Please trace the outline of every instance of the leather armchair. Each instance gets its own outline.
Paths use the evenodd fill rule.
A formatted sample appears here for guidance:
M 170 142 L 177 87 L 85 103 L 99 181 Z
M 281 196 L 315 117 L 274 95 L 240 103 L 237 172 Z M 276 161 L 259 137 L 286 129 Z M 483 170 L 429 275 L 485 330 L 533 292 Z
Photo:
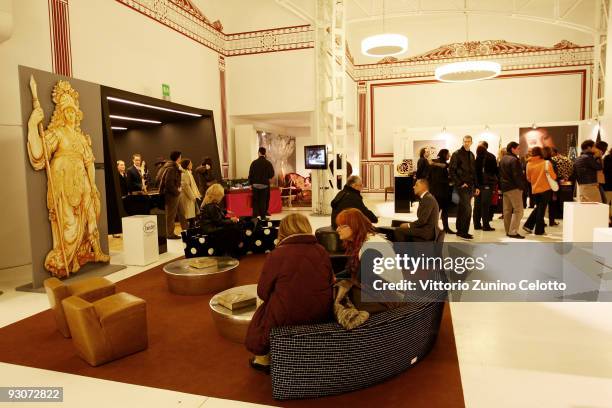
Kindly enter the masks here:
M 116 292 L 114 283 L 105 278 L 99 277 L 94 277 L 77 281 L 70 284 L 65 284 L 56 277 L 45 279 L 44 285 L 49 301 L 51 310 L 52 310 L 56 321 L 57 327 L 64 337 L 70 338 L 71 336 L 62 305 L 62 301 L 71 296 L 77 296 L 89 302 L 95 301 L 114 294 Z
M 124 292 L 122 292 L 91 303 L 79 297 L 73 296 L 66 298 L 62 302 L 74 345 L 79 356 L 92 366 L 97 366 L 105 363 L 146 349 L 148 345 L 146 310 L 146 304 L 144 300 Z

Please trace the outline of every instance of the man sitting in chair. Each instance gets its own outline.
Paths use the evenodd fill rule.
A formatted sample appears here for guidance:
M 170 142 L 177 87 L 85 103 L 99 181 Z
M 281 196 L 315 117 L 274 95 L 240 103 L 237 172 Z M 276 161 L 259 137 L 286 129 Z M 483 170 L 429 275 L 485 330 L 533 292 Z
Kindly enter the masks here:
M 414 189 L 415 194 L 420 197 L 420 201 L 417 212 L 417 220 L 413 222 L 401 224 L 394 232 L 396 242 L 419 241 L 434 241 L 439 233 L 439 209 L 437 201 L 429 191 L 429 186 L 427 180 L 423 179 L 418 179 L 415 184 Z
M 373 223 L 378 223 L 378 218 L 374 213 L 365 206 L 361 193 L 363 186 L 361 178 L 358 176 L 348 176 L 347 182 L 343 189 L 338 193 L 331 203 L 332 210 L 331 219 L 332 228 L 335 230 L 337 228 L 336 219 L 337 215 L 344 209 L 354 208 L 358 209 Z

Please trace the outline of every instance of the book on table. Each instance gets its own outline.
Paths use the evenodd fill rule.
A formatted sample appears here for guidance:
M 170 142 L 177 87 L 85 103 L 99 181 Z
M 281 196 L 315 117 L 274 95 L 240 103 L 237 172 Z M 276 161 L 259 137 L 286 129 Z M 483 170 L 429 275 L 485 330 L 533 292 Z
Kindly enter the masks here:
M 253 294 L 243 293 L 229 293 L 218 296 L 218 304 L 228 309 L 233 311 L 239 309 L 251 306 L 255 306 L 257 302 L 257 296 Z

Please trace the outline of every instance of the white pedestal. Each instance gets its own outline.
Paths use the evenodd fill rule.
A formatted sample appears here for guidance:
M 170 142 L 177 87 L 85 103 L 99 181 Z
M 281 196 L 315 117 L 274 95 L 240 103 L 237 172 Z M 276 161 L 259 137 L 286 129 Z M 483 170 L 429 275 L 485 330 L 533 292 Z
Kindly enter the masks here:
M 593 242 L 593 232 L 595 228 L 604 228 L 608 227 L 609 209 L 608 205 L 601 203 L 569 202 L 564 202 L 563 225 L 563 242 Z
M 125 264 L 143 266 L 158 261 L 159 257 L 157 226 L 157 219 L 155 215 L 135 215 L 122 218 L 124 260 Z

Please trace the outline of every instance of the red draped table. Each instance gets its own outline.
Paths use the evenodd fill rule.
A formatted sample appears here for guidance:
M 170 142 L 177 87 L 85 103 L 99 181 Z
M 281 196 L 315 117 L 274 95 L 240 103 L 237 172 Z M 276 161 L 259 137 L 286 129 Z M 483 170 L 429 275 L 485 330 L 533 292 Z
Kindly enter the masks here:
M 251 189 L 247 188 L 243 189 L 233 189 L 225 191 L 226 208 L 237 216 L 252 216 L 252 194 Z M 273 187 L 270 192 L 270 200 L 268 210 L 269 214 L 273 214 L 282 212 L 281 192 L 279 188 Z

